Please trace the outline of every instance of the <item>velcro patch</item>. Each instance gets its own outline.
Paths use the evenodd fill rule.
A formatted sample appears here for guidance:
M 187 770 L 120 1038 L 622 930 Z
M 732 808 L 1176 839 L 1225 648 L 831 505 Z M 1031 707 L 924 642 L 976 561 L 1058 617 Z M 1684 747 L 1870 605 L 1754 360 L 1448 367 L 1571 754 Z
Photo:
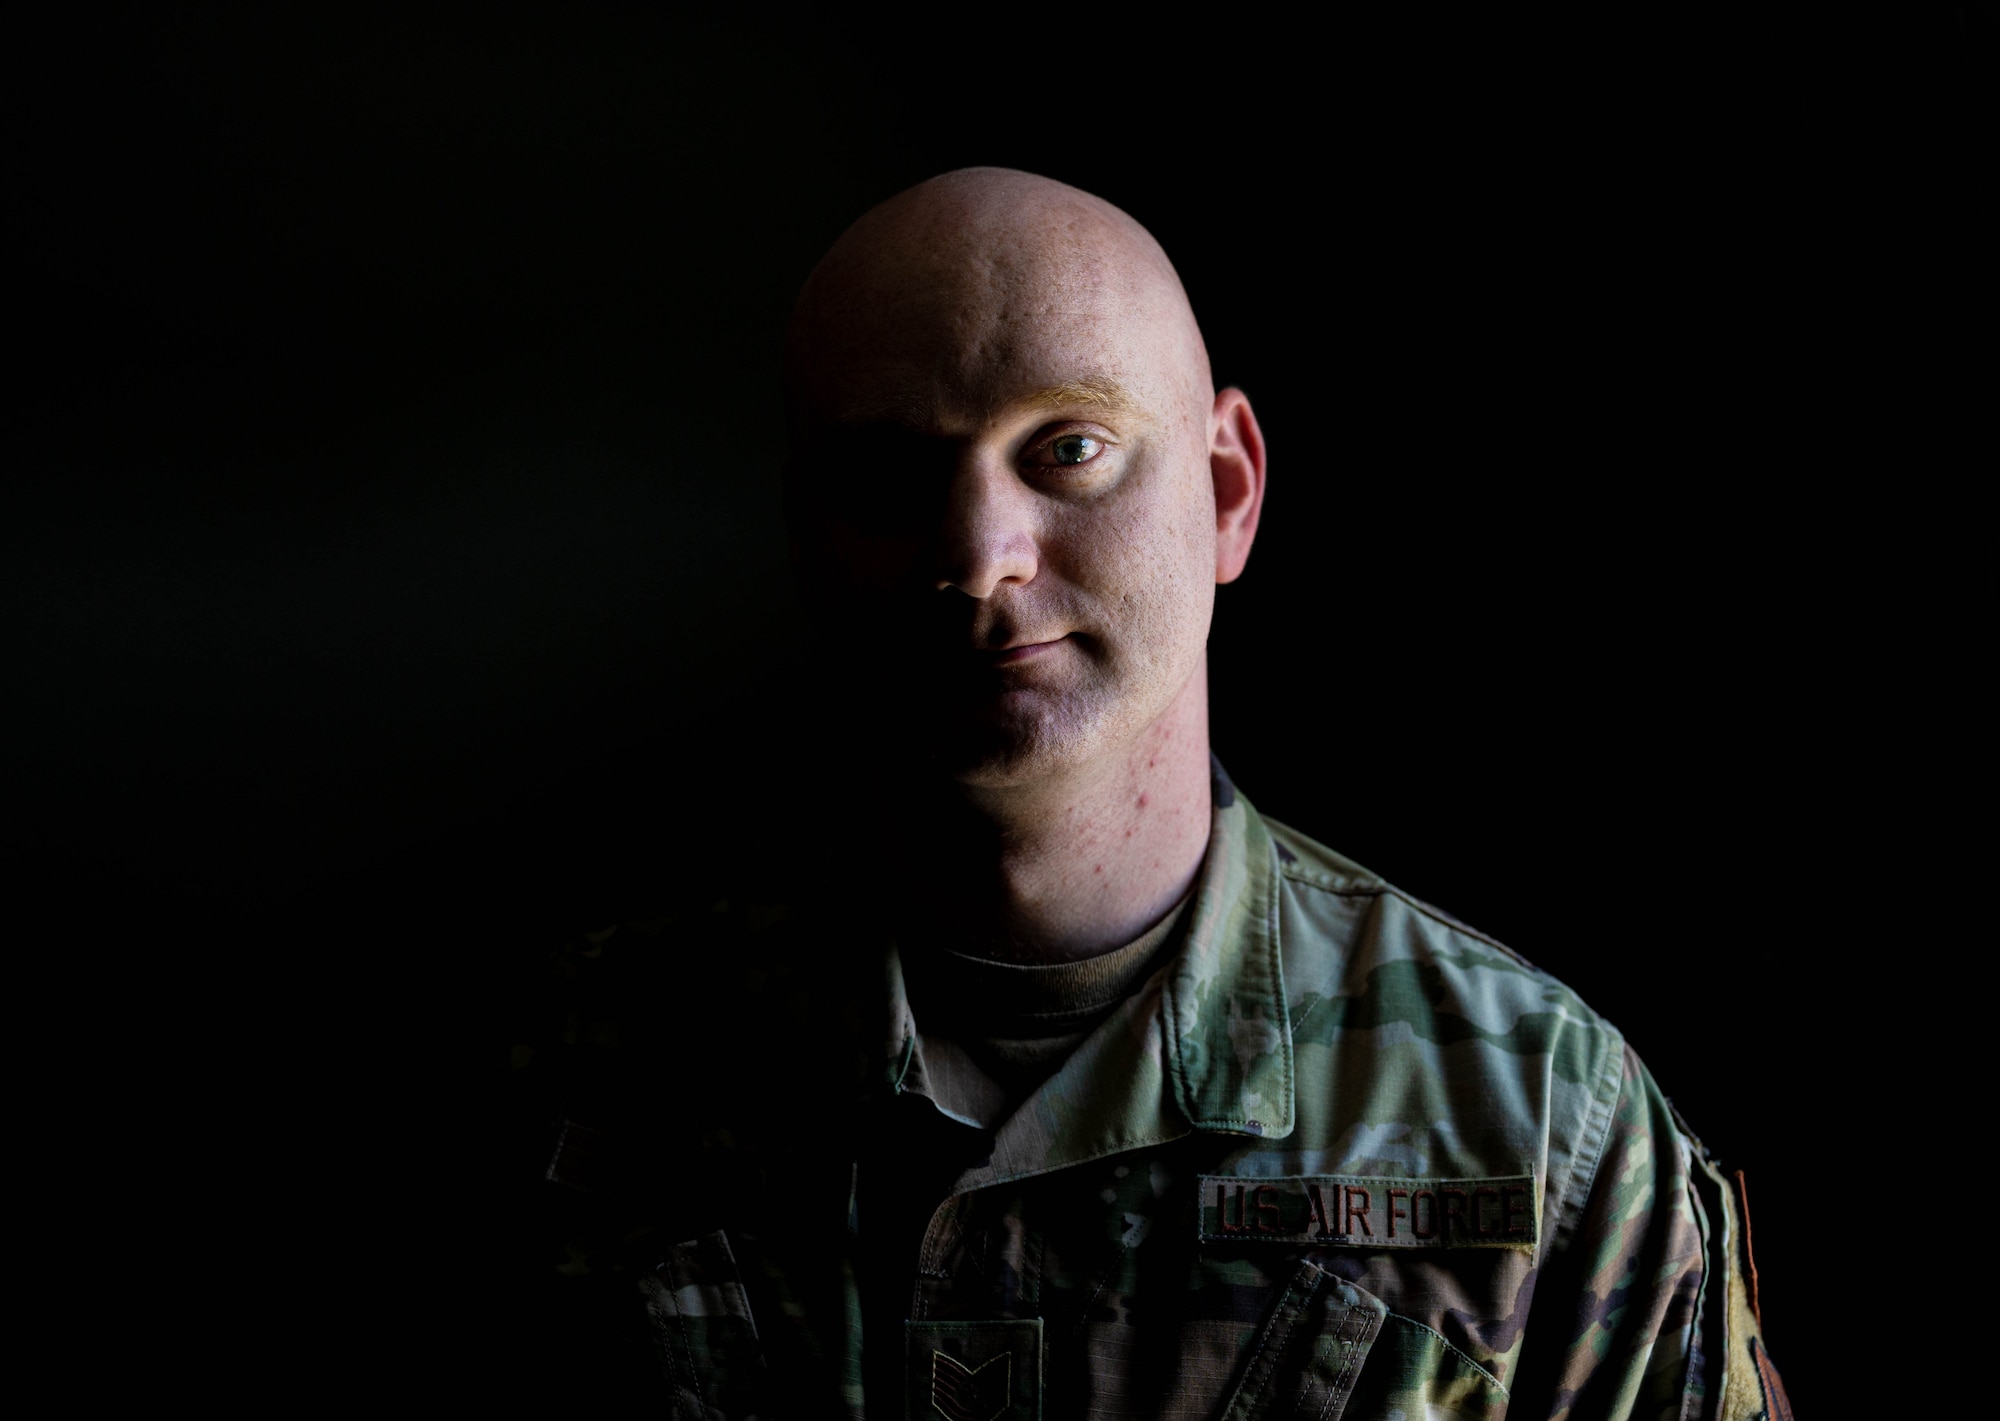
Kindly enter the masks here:
M 1203 1175 L 1199 1178 L 1198 1227 L 1200 1241 L 1297 1243 L 1368 1248 L 1534 1248 L 1538 1240 L 1539 1211 L 1532 1174 L 1494 1178 L 1422 1179 L 1328 1175 L 1248 1178 Z

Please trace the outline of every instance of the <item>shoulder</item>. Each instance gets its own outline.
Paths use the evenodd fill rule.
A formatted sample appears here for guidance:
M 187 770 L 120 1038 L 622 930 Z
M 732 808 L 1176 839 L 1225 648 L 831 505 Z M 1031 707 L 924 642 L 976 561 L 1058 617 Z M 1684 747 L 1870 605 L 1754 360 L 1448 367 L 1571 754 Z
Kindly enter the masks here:
M 1567 1414 L 1678 1414 L 1685 1404 L 1722 1417 L 1748 1416 L 1783 1396 L 1759 1334 L 1741 1193 L 1680 1118 L 1620 1031 L 1565 984 L 1513 949 L 1284 824 L 1265 821 L 1272 842 L 1273 907 L 1295 1055 L 1297 1126 L 1292 1138 L 1246 1148 L 1240 1170 L 1326 1179 L 1366 1192 L 1352 1197 L 1394 1211 L 1407 1199 L 1415 1226 L 1431 1227 L 1430 1195 L 1502 1189 L 1529 1175 L 1538 1204 L 1531 1255 L 1521 1258 L 1520 1299 L 1534 1299 L 1536 1343 L 1520 1353 L 1510 1384 L 1523 1407 Z M 1360 1263 L 1366 1285 L 1411 1317 L 1477 1315 L 1445 1289 L 1400 1267 L 1402 1255 Z
M 1284 824 L 1268 820 L 1279 882 L 1278 907 L 1289 996 L 1344 1004 L 1336 1014 L 1350 1028 L 1400 1023 L 1436 1043 L 1474 1042 L 1505 1055 L 1560 1053 L 1562 1074 L 1575 1080 L 1608 1078 L 1615 1088 L 1625 1044 L 1622 1034 L 1566 985 L 1511 947 L 1407 892 L 1344 856 Z
M 1277 926 L 1296 1064 L 1301 1125 L 1356 1172 L 1393 1171 L 1404 1154 L 1431 1171 L 1476 1176 L 1534 1173 L 1545 1196 L 1547 1237 L 1557 1243 L 1570 1233 L 1593 1182 L 1628 1080 L 1629 1049 L 1621 1032 L 1560 981 L 1508 946 L 1444 913 L 1296 830 L 1269 821 L 1275 862 Z

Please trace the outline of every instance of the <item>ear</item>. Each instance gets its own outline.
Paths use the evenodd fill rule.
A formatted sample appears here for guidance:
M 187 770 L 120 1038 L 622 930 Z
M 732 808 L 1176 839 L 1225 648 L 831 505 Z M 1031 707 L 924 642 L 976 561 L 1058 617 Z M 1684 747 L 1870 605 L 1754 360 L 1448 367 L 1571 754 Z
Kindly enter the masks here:
M 1235 580 L 1245 568 L 1257 527 L 1265 486 L 1266 451 L 1261 429 L 1245 393 L 1232 386 L 1217 393 L 1210 421 L 1210 461 L 1217 519 L 1216 582 L 1222 584 Z

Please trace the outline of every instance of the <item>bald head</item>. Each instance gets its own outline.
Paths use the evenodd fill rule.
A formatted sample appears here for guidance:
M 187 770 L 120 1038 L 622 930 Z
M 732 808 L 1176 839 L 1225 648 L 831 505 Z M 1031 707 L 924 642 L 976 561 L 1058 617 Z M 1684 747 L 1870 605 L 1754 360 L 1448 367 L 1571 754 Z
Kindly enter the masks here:
M 839 419 L 871 417 L 886 411 L 853 408 L 854 385 L 881 385 L 884 375 L 918 375 L 933 395 L 984 402 L 981 375 L 1004 369 L 1032 378 L 1037 372 L 1020 368 L 1031 347 L 1057 337 L 1054 361 L 1100 368 L 1118 393 L 1132 380 L 1172 383 L 1150 392 L 1177 405 L 1194 399 L 1204 414 L 1214 394 L 1206 350 L 1181 283 L 1161 246 L 1131 217 L 1102 199 L 1050 179 L 1008 169 L 972 168 L 944 174 L 905 191 L 866 213 L 842 235 L 811 274 L 802 291 L 789 333 L 786 370 L 791 398 L 814 414 Z
M 1204 737 L 1202 664 L 1215 584 L 1235 577 L 1247 555 L 1262 486 L 1262 443 L 1241 391 L 1215 392 L 1202 339 L 1173 266 L 1147 231 L 1107 202 L 1059 183 L 1007 169 L 969 169 L 930 180 L 869 211 L 838 240 L 805 283 L 788 337 L 787 366 L 792 445 L 786 481 L 795 552 L 819 638 L 856 695 L 972 784 L 1017 784 L 1144 751 L 1145 736 Z

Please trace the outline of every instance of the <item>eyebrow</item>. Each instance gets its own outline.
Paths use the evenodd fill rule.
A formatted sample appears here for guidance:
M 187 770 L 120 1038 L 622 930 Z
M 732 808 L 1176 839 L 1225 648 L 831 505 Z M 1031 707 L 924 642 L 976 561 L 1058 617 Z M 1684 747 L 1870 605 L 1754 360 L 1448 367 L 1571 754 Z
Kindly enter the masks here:
M 1103 378 L 1084 378 L 1033 390 L 1004 402 L 1005 407 L 1044 410 L 1091 408 L 1107 413 L 1142 414 L 1143 404 L 1118 382 Z M 928 397 L 912 394 L 890 394 L 834 416 L 835 422 L 854 428 L 888 421 L 920 428 L 929 422 L 933 415 Z
M 1016 402 L 1021 405 L 1047 409 L 1087 406 L 1102 409 L 1108 412 L 1136 412 L 1140 405 L 1123 387 L 1112 381 L 1070 381 L 1032 392 Z

